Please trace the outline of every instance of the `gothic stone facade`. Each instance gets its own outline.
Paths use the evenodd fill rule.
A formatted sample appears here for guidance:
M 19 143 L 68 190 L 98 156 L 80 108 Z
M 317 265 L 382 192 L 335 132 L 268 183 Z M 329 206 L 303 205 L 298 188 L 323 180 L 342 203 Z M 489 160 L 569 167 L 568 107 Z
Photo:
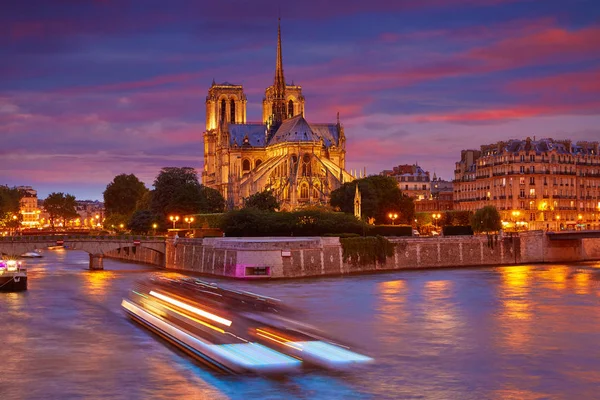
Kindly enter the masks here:
M 285 210 L 296 209 L 305 205 L 328 203 L 331 191 L 354 179 L 345 169 L 345 139 L 344 130 L 338 118 L 336 123 L 321 124 L 309 123 L 304 117 L 305 100 L 300 85 L 285 84 L 281 51 L 281 32 L 278 28 L 277 57 L 274 83 L 266 89 L 263 101 L 262 122 L 248 124 L 246 113 L 247 100 L 242 86 L 229 83 L 212 84 L 206 98 L 206 130 L 204 134 L 204 168 L 202 174 L 202 183 L 220 191 L 227 201 L 230 208 L 242 207 L 244 198 L 264 190 L 272 190 Z

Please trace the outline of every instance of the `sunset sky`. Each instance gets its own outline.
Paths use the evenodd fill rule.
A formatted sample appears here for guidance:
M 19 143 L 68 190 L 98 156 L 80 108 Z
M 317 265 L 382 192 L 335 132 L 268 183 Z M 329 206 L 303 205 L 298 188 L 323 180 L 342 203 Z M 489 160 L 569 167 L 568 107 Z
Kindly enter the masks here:
M 306 118 L 311 122 L 334 122 L 338 110 L 347 136 L 347 170 L 366 168 L 369 175 L 399 164 L 418 162 L 424 169 L 450 180 L 461 150 L 512 138 L 540 137 L 580 140 L 600 140 L 600 0 L 405 0 L 286 1 L 267 0 L 235 1 L 147 0 L 9 0 L 3 3 L 0 14 L 0 184 L 33 186 L 41 199 L 54 191 L 70 193 L 81 199 L 102 199 L 102 192 L 115 175 L 134 172 L 150 189 L 156 174 L 164 166 L 190 166 L 202 170 L 206 94 L 212 80 L 243 84 L 248 98 L 248 121 L 260 121 L 263 90 L 272 83 L 275 67 L 277 19 L 281 8 L 284 70 L 287 82 L 301 85 L 306 99 Z

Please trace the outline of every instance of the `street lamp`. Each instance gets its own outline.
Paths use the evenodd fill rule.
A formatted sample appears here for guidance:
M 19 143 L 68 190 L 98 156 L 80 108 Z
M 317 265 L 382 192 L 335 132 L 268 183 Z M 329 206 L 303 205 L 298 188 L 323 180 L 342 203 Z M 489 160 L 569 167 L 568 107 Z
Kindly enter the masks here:
M 154 222 L 152 226 L 154 231 L 154 236 L 156 236 L 156 234 L 157 224 L 155 223 Z
M 388 216 L 391 220 L 393 226 L 394 225 L 394 221 L 398 218 L 398 214 L 396 213 L 389 213 Z
M 437 213 L 438 214 L 434 213 L 432 216 L 432 217 L 434 220 L 434 226 L 437 228 L 438 227 L 437 222 L 441 217 L 441 214 Z
M 520 211 L 512 211 L 512 215 L 514 223 L 514 229 L 517 230 L 517 226 L 519 217 L 520 215 Z
M 179 216 L 171 216 L 168 218 L 172 221 L 173 225 L 173 229 L 175 229 L 176 224 L 177 220 L 178 222 L 180 218 Z
M 187 224 L 188 222 L 188 229 L 191 229 L 191 223 L 194 222 L 194 217 L 185 217 L 185 219 L 184 219 Z

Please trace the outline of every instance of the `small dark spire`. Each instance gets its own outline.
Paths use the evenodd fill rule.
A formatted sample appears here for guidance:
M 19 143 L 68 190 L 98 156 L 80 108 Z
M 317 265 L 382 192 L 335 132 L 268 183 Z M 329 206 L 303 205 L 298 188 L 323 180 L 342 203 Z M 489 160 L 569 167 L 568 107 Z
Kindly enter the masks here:
M 216 84 L 214 77 L 212 81 L 212 86 L 215 86 Z

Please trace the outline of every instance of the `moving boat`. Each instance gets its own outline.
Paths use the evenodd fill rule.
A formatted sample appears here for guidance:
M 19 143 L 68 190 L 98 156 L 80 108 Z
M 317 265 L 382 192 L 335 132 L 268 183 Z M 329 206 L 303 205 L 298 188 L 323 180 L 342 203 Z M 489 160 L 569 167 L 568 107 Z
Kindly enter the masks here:
M 348 347 L 327 338 L 315 328 L 297 321 L 299 311 L 286 306 L 279 300 L 249 292 L 229 289 L 191 278 L 179 279 L 155 278 L 139 284 L 121 304 L 132 318 L 198 358 L 207 361 L 221 369 L 230 372 L 289 372 L 298 370 L 302 365 L 307 365 L 338 369 L 373 361 L 373 359 L 353 351 Z
M 16 260 L 0 260 L 0 291 L 9 291 L 11 292 L 27 290 L 27 276 L 26 269 L 22 267 L 21 262 Z
M 38 252 L 33 251 L 31 252 L 27 252 L 22 254 L 20 257 L 25 258 L 39 258 L 44 257 Z

